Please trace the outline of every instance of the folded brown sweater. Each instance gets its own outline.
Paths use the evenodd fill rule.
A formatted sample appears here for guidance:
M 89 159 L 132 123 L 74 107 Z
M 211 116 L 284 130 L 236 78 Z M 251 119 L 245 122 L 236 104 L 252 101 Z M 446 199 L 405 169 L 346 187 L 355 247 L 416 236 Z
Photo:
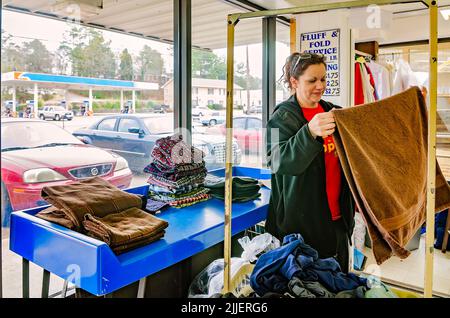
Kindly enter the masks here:
M 83 223 L 88 235 L 91 234 L 108 244 L 112 248 L 123 245 L 135 243 L 149 238 L 163 231 L 168 225 L 167 221 L 160 219 L 137 208 L 131 208 L 122 212 L 108 215 L 102 218 L 94 216 L 90 214 L 86 214 Z
M 95 177 L 66 185 L 43 187 L 41 197 L 54 206 L 39 212 L 36 216 L 41 218 L 64 226 L 75 230 L 80 231 L 84 216 L 89 213 L 100 218 L 113 213 L 118 213 L 133 207 L 139 208 L 142 204 L 142 200 L 139 196 L 125 192 L 99 177 Z
M 346 178 L 349 183 L 353 196 L 364 217 L 372 242 L 374 256 L 379 265 L 394 254 L 404 259 L 411 253 L 404 248 L 426 219 L 427 157 L 427 146 L 428 124 L 426 104 L 419 89 L 415 87 L 386 99 L 356 107 L 333 110 L 337 128 L 334 138 L 338 155 Z M 436 161 L 435 199 L 435 212 L 442 211 L 450 206 L 450 189 Z

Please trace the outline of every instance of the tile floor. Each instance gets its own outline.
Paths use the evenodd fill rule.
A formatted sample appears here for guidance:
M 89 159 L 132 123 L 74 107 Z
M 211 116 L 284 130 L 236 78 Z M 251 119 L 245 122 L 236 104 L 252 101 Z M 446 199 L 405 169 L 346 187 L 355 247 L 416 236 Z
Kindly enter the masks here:
M 371 273 L 388 281 L 396 282 L 402 285 L 423 289 L 424 283 L 425 253 L 425 235 L 421 236 L 419 248 L 411 252 L 410 256 L 403 260 L 397 257 L 392 257 L 381 265 L 377 266 L 370 248 L 367 248 L 362 252 L 368 257 L 364 273 Z M 443 253 L 440 250 L 434 249 L 434 264 L 433 287 L 433 291 L 436 295 L 444 297 L 450 297 L 450 251 Z

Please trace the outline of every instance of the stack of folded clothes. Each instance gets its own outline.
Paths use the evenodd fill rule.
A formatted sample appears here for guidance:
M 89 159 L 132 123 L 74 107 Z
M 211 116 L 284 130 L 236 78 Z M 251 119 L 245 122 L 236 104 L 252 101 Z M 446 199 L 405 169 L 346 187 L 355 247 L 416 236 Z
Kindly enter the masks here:
M 61 186 L 43 187 L 41 195 L 46 201 L 52 204 L 52 206 L 39 212 L 36 216 L 49 221 L 88 235 L 106 242 L 116 254 L 122 253 L 141 246 L 145 245 L 162 238 L 169 223 L 143 211 L 142 208 L 147 204 L 137 195 L 128 193 L 121 190 L 99 177 L 95 177 L 70 184 Z
M 204 154 L 202 151 L 185 143 L 182 139 L 182 135 L 176 134 L 176 135 L 163 138 L 157 140 L 151 154 L 153 162 L 144 168 L 144 172 L 151 174 L 148 180 L 149 186 L 149 199 L 152 200 L 166 203 L 177 208 L 188 206 L 200 202 L 208 200 L 211 196 L 208 194 L 208 190 L 203 187 L 204 180 L 207 172 L 203 158 Z
M 261 196 L 260 192 L 259 194 L 260 186 L 258 180 L 248 177 L 233 177 L 232 182 L 232 202 L 244 202 L 254 200 Z M 209 193 L 214 197 L 219 199 L 224 200 L 225 184 L 225 178 L 221 177 L 217 177 L 212 175 L 207 175 L 204 184 L 205 188 L 209 189 Z

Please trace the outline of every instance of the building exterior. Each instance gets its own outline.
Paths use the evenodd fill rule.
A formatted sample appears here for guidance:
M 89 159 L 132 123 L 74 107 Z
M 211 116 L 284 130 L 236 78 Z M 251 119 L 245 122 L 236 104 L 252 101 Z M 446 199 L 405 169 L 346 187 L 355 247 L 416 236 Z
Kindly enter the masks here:
M 219 104 L 225 107 L 226 105 L 226 80 L 192 78 L 192 106 L 206 106 L 212 104 Z M 164 104 L 169 105 L 172 110 L 174 103 L 173 94 L 173 78 L 161 87 L 164 89 Z M 242 105 L 243 101 L 243 88 L 235 84 L 234 87 L 234 95 L 233 97 L 235 105 Z
M 213 104 L 219 104 L 225 107 L 226 105 L 226 80 L 192 78 L 192 106 L 205 106 Z M 235 106 L 241 106 L 246 108 L 247 104 L 247 91 L 238 85 L 234 84 L 234 91 L 233 100 Z M 172 110 L 173 108 L 173 78 L 161 87 L 164 91 L 164 104 L 168 104 Z M 255 90 L 249 90 L 250 100 L 250 106 L 262 106 L 262 89 Z M 282 102 L 286 97 L 283 90 L 276 90 L 276 104 Z

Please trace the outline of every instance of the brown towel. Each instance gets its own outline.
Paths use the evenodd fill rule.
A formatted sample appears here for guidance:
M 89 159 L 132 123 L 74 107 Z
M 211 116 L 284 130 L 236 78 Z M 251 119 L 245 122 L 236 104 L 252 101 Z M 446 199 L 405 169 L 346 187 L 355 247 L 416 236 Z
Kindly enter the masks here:
M 87 230 L 87 234 L 95 237 L 107 243 L 113 250 L 118 247 L 123 246 L 127 246 L 144 241 L 148 243 L 149 239 L 158 239 L 164 235 L 164 229 L 168 227 L 168 222 L 158 218 L 139 209 L 135 208 L 131 208 L 122 212 L 108 215 L 102 218 L 94 216 L 90 214 L 86 214 L 83 223 L 84 228 Z
M 142 200 L 139 196 L 125 192 L 121 190 L 99 177 L 95 177 L 70 184 L 58 186 L 44 187 L 41 194 L 42 198 L 53 205 L 53 209 L 49 208 L 40 212 L 36 216 L 44 219 L 67 227 L 79 231 L 81 230 L 81 224 L 86 214 L 90 214 L 101 218 L 109 214 L 121 212 L 132 207 L 140 208 L 142 204 Z
M 420 91 L 416 86 L 407 91 L 377 102 L 350 108 L 334 110 L 337 132 L 333 135 L 342 167 L 356 202 L 365 219 L 372 242 L 374 256 L 379 265 L 394 254 L 404 259 L 411 253 L 404 248 L 426 219 L 427 155 L 427 130 L 428 124 L 426 104 Z M 450 189 L 436 161 L 436 192 L 435 211 L 438 212 L 450 207 Z

